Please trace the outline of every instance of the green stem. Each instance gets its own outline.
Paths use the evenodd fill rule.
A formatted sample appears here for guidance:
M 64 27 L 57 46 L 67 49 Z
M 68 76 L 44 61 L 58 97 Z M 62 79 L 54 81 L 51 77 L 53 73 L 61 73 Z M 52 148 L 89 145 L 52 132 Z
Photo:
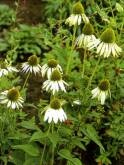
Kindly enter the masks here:
M 59 130 L 62 124 L 63 123 L 59 123 L 57 130 L 57 134 Z
M 83 65 L 82 74 L 82 78 L 84 78 L 85 66 L 86 54 L 86 49 L 85 47 L 84 52 Z
M 109 0 L 109 4 L 111 9 L 112 15 L 113 19 L 114 17 L 114 15 L 112 7 L 111 0 Z
M 42 165 L 44 155 L 46 148 L 46 141 L 45 139 L 44 149 L 43 147 L 42 155 L 40 161 L 40 165 Z M 49 125 L 47 132 L 47 136 L 49 134 L 51 125 Z
M 25 87 L 30 75 L 30 72 L 29 72 L 26 78 L 23 86 L 22 89 L 22 91 Z
M 92 80 L 95 74 L 99 64 L 100 60 L 100 55 L 98 59 L 98 60 L 94 69 L 90 78 L 88 82 L 88 84 L 86 88 L 86 90 L 90 87 Z
M 66 70 L 65 74 L 66 72 L 66 75 L 68 75 L 70 66 L 72 60 L 72 56 L 73 52 L 75 39 L 76 31 L 76 26 L 74 26 L 73 31 L 72 41 L 72 45 L 71 50 L 72 48 L 72 53 L 70 53 L 67 63 Z
M 15 24 L 17 20 L 17 15 L 19 11 L 17 10 L 19 10 L 19 6 L 20 0 L 18 0 L 14 3 L 16 4 L 15 15 L 16 15 L 15 20 Z
M 42 165 L 44 155 L 46 148 L 46 143 L 45 141 L 44 148 L 43 149 L 41 158 L 40 165 Z
M 51 164 L 49 165 L 54 165 L 54 145 L 52 145 L 52 151 Z M 54 132 L 54 123 L 52 123 L 52 135 Z

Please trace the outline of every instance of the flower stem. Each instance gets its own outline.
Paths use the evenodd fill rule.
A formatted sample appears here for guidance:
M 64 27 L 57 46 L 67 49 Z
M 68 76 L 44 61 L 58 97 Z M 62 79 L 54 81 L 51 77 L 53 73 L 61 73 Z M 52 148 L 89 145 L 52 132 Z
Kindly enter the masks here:
M 100 61 L 100 55 L 98 59 L 98 60 L 94 69 L 90 78 L 88 82 L 88 84 L 86 88 L 86 90 L 90 87 L 92 80 L 95 74 Z
M 72 54 L 74 53 L 72 52 L 71 52 L 68 59 L 66 69 L 66 73 L 65 71 L 66 75 L 68 75 L 69 71 L 69 69 L 72 59 Z M 76 32 L 76 26 L 74 26 L 73 31 L 72 41 L 72 45 L 71 48 L 73 52 L 74 47 L 74 44 Z
M 82 78 L 84 78 L 85 66 L 86 54 L 86 49 L 85 47 L 84 52 L 83 65 L 82 74 Z
M 43 149 L 40 161 L 40 165 L 42 165 L 44 155 L 46 148 L 46 139 L 45 141 L 44 148 Z M 51 125 L 49 125 L 47 132 L 47 136 L 49 134 Z
M 114 13 L 113 12 L 111 0 L 109 0 L 110 9 L 111 9 L 112 16 L 114 19 Z
M 54 165 L 54 145 L 52 143 L 52 153 L 50 165 Z M 52 123 L 52 135 L 54 132 L 54 123 Z
M 22 90 L 24 89 L 29 78 L 30 74 L 30 71 L 27 76 L 23 85 Z

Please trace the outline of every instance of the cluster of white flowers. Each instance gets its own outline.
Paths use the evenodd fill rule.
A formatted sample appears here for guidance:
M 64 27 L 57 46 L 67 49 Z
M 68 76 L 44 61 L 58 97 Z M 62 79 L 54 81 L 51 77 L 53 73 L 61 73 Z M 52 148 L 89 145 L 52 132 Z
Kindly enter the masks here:
M 70 25 L 68 26 L 75 26 L 75 27 L 81 24 L 83 19 L 84 23 L 84 26 L 82 32 L 77 38 L 75 42 L 75 46 L 79 48 L 84 48 L 85 50 L 92 51 L 93 49 L 95 50 L 97 55 L 102 56 L 105 58 L 107 58 L 111 56 L 111 55 L 114 57 L 118 57 L 122 51 L 122 50 L 116 43 L 115 34 L 113 29 L 112 28 L 108 28 L 104 30 L 99 39 L 98 37 L 98 40 L 94 34 L 94 30 L 93 27 L 88 18 L 85 14 L 84 11 L 83 5 L 79 2 L 78 2 L 74 4 L 73 8 L 73 12 L 70 17 L 66 19 L 65 23 L 68 24 Z M 105 98 L 106 99 L 108 95 L 111 96 L 110 91 L 109 84 L 108 80 L 104 80 L 100 82 L 100 85 L 91 91 L 92 95 L 93 95 L 92 98 L 96 98 L 97 97 L 99 101 L 101 101 L 102 106 L 105 102 Z
M 65 85 L 69 85 L 63 80 L 62 79 L 62 74 L 63 72 L 61 67 L 56 60 L 52 59 L 48 61 L 48 63 L 43 65 L 42 67 L 40 66 L 38 57 L 35 55 L 33 55 L 29 57 L 27 62 L 24 62 L 21 66 L 21 72 L 27 74 L 32 74 L 36 75 L 38 74 L 42 74 L 42 77 L 46 77 L 45 76 L 49 79 L 43 83 L 43 88 L 44 90 L 52 92 L 53 96 L 56 92 L 62 91 L 66 92 Z M 15 96 L 15 98 L 14 97 L 8 97 L 8 94 L 10 91 L 16 91 L 15 93 L 14 92 L 11 92 L 13 96 L 14 94 L 16 95 L 17 92 L 19 96 L 19 92 L 12 88 L 14 90 L 7 90 L 1 93 L 0 99 L 0 103 L 5 104 L 3 103 L 7 103 L 7 107 L 14 109 L 17 108 L 22 107 L 22 99 L 19 97 Z M 11 66 L 5 59 L 5 62 L 1 62 L 0 67 L 0 77 L 7 75 L 12 72 L 18 72 L 18 71 L 15 67 Z M 14 100 L 10 100 L 13 99 L 14 98 Z M 9 95 L 10 96 L 10 93 Z
M 35 55 L 33 55 L 29 57 L 27 62 L 24 62 L 21 66 L 21 72 L 27 74 L 27 76 L 31 74 L 33 74 L 36 76 L 37 74 L 41 74 L 44 79 L 46 76 L 47 80 L 43 83 L 43 90 L 45 90 L 49 92 L 53 95 L 60 91 L 66 92 L 65 84 L 66 86 L 68 85 L 62 78 L 62 76 L 63 72 L 61 67 L 56 60 L 53 59 L 49 60 L 47 64 L 45 64 L 41 67 L 39 63 L 38 57 Z M 24 101 L 22 97 L 21 97 L 18 89 L 14 87 L 10 89 L 2 92 L 1 91 L 0 98 L 0 103 L 2 104 L 6 104 L 7 108 L 16 109 L 24 108 L 23 107 L 23 105 L 22 105 Z M 67 117 L 63 109 L 62 108 L 61 102 L 59 99 L 55 99 L 53 100 L 52 100 L 49 106 L 47 106 L 46 112 L 45 114 L 44 121 L 47 121 L 48 119 L 48 123 L 52 122 L 57 123 L 58 121 L 62 122 L 66 120 L 67 118 Z M 0 64 L 0 77 L 6 75 L 7 75 L 11 72 L 18 72 L 18 70 L 14 67 L 7 63 L 7 61 L 4 62 Z
M 62 76 L 63 72 L 61 67 L 56 60 L 52 59 L 48 61 L 48 63 L 43 65 L 41 69 L 42 76 L 48 78 L 46 79 L 48 80 L 44 81 L 42 89 L 48 91 L 46 92 L 50 92 L 53 95 L 55 95 L 60 91 L 66 92 L 66 90 L 65 86 L 69 86 L 68 85 L 62 78 Z M 51 100 L 50 105 L 46 107 L 45 115 L 44 117 L 44 121 L 48 121 L 48 123 L 55 122 L 53 123 L 58 123 L 58 121 L 62 122 L 66 120 L 67 118 L 66 114 L 62 108 L 61 101 L 58 99 L 53 99 L 55 100 Z
M 16 109 L 22 108 L 23 107 L 22 105 L 24 101 L 22 97 L 21 97 L 19 92 L 18 89 L 17 89 L 14 87 L 8 90 L 6 90 L 0 93 L 0 103 L 2 104 L 6 104 L 7 106 L 7 108 Z M 10 74 L 8 73 L 19 72 L 15 67 L 11 66 L 11 63 L 7 63 L 9 62 L 6 60 L 5 61 L 1 61 L 0 66 L 0 77 L 8 76 Z
M 85 49 L 91 50 L 95 48 L 97 54 L 104 57 L 104 58 L 108 58 L 111 55 L 115 56 L 113 57 L 118 57 L 118 56 L 122 51 L 122 49 L 116 44 L 115 40 L 115 36 L 114 32 L 112 28 L 108 28 L 102 33 L 100 38 L 97 39 L 94 34 L 94 30 L 87 16 L 85 15 L 83 5 L 79 2 L 78 2 L 74 4 L 73 8 L 73 12 L 70 17 L 66 19 L 65 23 L 68 24 L 70 25 L 68 26 L 76 26 L 81 24 L 83 19 L 85 25 L 84 25 L 83 29 L 82 34 L 80 34 L 77 38 L 75 42 L 75 46 L 79 47 L 79 48 L 83 47 Z
M 66 92 L 66 86 L 69 86 L 68 85 L 62 78 L 63 72 L 61 67 L 55 59 L 52 59 L 42 66 L 39 64 L 39 60 L 37 56 L 33 55 L 29 57 L 27 62 L 23 63 L 21 66 L 21 72 L 29 75 L 32 74 L 36 75 L 41 74 L 44 79 L 47 78 L 43 83 L 42 89 L 46 91 L 46 92 L 50 92 L 53 97 L 54 95 L 54 99 L 50 100 L 50 104 L 46 107 L 45 112 L 44 121 L 48 121 L 48 123 L 54 122 L 55 123 L 62 122 L 66 120 L 67 120 L 67 116 L 62 107 L 62 103 L 59 99 L 55 97 L 58 92 L 63 91 L 61 92 Z M 104 30 L 99 39 L 96 38 L 93 27 L 90 22 L 88 17 L 85 14 L 84 9 L 81 3 L 77 2 L 73 7 L 73 13 L 67 18 L 65 23 L 70 25 L 69 26 L 76 26 L 81 24 L 83 19 L 84 25 L 82 32 L 77 38 L 74 45 L 80 48 L 83 48 L 90 51 L 95 48 L 98 55 L 103 57 L 106 58 L 112 55 L 117 58 L 122 51 L 122 49 L 116 44 L 115 39 L 115 34 L 113 29 L 112 28 L 108 28 Z M 6 104 L 7 108 L 16 109 L 18 109 L 23 108 L 23 104 L 24 100 L 23 99 L 20 95 L 19 90 L 14 87 L 10 89 L 2 92 L 1 91 L 0 98 L 0 103 L 2 104 Z M 110 85 L 108 80 L 102 80 L 96 88 L 91 91 L 92 95 L 93 95 L 92 98 L 98 98 L 98 101 L 100 101 L 102 105 L 105 103 L 105 99 L 106 99 L 108 95 L 111 96 L 110 91 Z M 4 62 L 1 62 L 0 67 L 0 77 L 7 76 L 9 73 L 14 72 L 19 72 L 19 71 L 5 60 Z M 72 104 L 81 105 L 81 101 L 79 100 L 75 100 Z
M 82 47 L 86 49 L 91 50 L 95 48 L 96 49 L 96 53 L 100 56 L 103 56 L 105 58 L 110 57 L 108 56 L 113 55 L 113 57 L 118 57 L 118 56 L 122 51 L 122 50 L 115 42 L 115 35 L 113 29 L 109 28 L 106 29 L 101 35 L 100 39 L 97 39 L 93 33 L 92 29 L 92 25 L 90 24 L 85 24 L 84 29 L 83 27 L 83 32 L 76 40 L 75 45 L 79 47 Z

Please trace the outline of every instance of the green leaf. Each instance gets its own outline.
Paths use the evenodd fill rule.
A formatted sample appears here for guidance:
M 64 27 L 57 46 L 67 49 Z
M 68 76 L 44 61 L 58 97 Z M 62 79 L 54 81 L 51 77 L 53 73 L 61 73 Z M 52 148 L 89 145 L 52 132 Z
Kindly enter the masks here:
M 72 155 L 68 149 L 61 149 L 58 154 L 63 158 L 67 159 L 68 160 L 72 160 L 73 156 L 72 158 Z
M 25 161 L 23 165 L 39 165 L 40 163 L 40 156 L 38 157 L 32 157 L 28 155 L 29 156 L 26 155 Z
M 77 158 L 72 158 L 72 161 L 68 161 L 67 164 L 68 165 L 83 165 L 81 161 Z
M 39 132 L 35 132 L 32 136 L 30 140 L 30 142 L 34 141 L 38 141 L 42 139 L 47 137 L 47 134 L 42 132 L 43 131 L 37 131 Z
M 80 142 L 84 140 L 83 139 L 75 137 L 75 138 L 72 139 L 72 144 L 76 146 L 77 146 L 83 150 L 87 150 L 86 149 L 82 142 Z
M 21 132 L 17 131 L 17 132 L 9 137 L 9 139 L 14 139 L 19 140 L 26 139 L 30 137 L 28 134 Z
M 8 46 L 6 42 L 5 41 L 0 39 L 0 52 L 5 51 L 6 51 Z
M 116 3 L 116 7 L 117 11 L 121 13 L 122 12 L 124 11 L 123 7 L 120 5 L 122 4 Z
M 22 165 L 23 164 L 25 159 L 25 155 L 24 151 L 20 150 L 16 150 L 12 153 L 11 157 L 12 156 L 11 162 L 15 164 L 16 165 Z
M 83 165 L 79 159 L 78 158 L 74 158 L 73 156 L 68 149 L 63 149 L 61 150 L 60 150 L 58 154 L 63 158 L 67 159 L 68 161 L 68 165 Z
M 51 134 L 49 133 L 48 137 L 55 148 L 57 144 L 60 140 L 60 138 L 58 134 L 57 133 Z
M 104 148 L 99 139 L 99 137 L 95 129 L 92 125 L 88 124 L 84 125 L 84 128 L 81 129 L 81 130 L 87 137 L 93 141 L 103 150 L 104 150 Z
M 83 165 L 81 161 L 79 161 L 81 160 L 77 158 L 73 158 L 74 165 Z
M 30 144 L 17 145 L 13 146 L 13 149 L 18 149 L 22 150 L 28 154 L 32 156 L 38 156 L 39 154 L 39 150 L 38 146 L 34 143 Z
M 72 130 L 70 128 L 66 127 L 63 127 L 63 126 L 58 130 L 60 131 L 58 131 L 61 136 L 64 137 L 71 136 L 72 134 Z
M 39 130 L 39 129 L 35 124 L 35 119 L 33 117 L 32 119 L 27 121 L 21 121 L 23 122 L 19 123 L 19 127 L 20 126 L 27 129 L 34 130 Z

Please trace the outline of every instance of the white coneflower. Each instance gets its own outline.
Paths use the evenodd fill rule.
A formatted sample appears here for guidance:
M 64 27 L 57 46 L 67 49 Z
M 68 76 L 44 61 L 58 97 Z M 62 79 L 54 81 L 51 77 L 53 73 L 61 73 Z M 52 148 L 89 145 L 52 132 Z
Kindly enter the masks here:
M 16 109 L 17 108 L 18 109 L 23 107 L 22 104 L 24 101 L 22 97 L 21 97 L 19 92 L 18 89 L 17 89 L 13 87 L 14 88 L 5 91 L 0 94 L 0 103 L 2 104 L 6 104 L 7 106 L 7 108 Z
M 14 67 L 9 64 L 8 63 L 5 59 L 4 63 L 3 61 L 1 61 L 0 66 L 0 77 L 7 75 L 12 72 L 18 72 L 18 70 Z
M 47 64 L 45 64 L 41 67 L 41 71 L 43 78 L 46 74 L 48 79 L 49 79 L 52 73 L 55 69 L 58 69 L 62 74 L 62 69 L 60 65 L 57 63 L 59 62 L 53 59 L 52 59 L 50 60 L 49 60 Z
M 34 73 L 36 76 L 36 74 L 40 74 L 41 72 L 41 66 L 39 64 L 39 60 L 37 56 L 35 55 L 33 55 L 29 57 L 27 62 L 23 63 L 22 66 L 22 72 L 27 73 L 32 73 L 30 74 Z
M 63 121 L 67 120 L 67 118 L 66 114 L 63 109 L 62 109 L 60 100 L 56 98 L 54 99 L 50 102 L 50 105 L 46 107 L 46 113 L 45 111 L 44 121 L 48 121 L 48 123 L 51 123 L 53 121 L 55 124 L 59 122 L 60 121 L 61 122 L 65 122 Z
M 110 89 L 110 84 L 108 80 L 102 80 L 98 86 L 99 87 L 97 87 L 90 92 L 93 94 L 92 98 L 93 98 L 97 97 L 99 102 L 100 100 L 102 105 L 105 103 L 105 100 L 108 95 L 111 96 Z
M 43 84 L 43 89 L 45 89 L 47 91 L 51 91 L 53 95 L 57 92 L 61 91 L 59 90 L 66 92 L 65 85 L 69 85 L 63 80 L 62 81 L 62 76 L 59 70 L 54 70 L 51 75 L 50 79 L 46 80 Z
M 69 15 L 71 16 L 67 18 L 65 23 L 69 24 L 69 26 L 76 25 L 80 25 L 82 21 L 82 18 L 84 22 L 87 23 L 89 22 L 89 20 L 87 16 L 85 15 L 83 6 L 82 5 L 80 2 L 78 2 L 74 4 L 73 9 L 73 14 Z
M 97 41 L 97 40 L 94 34 L 94 30 L 93 26 L 89 23 L 85 24 L 83 28 L 83 32 L 76 40 L 75 46 L 76 44 L 78 47 L 89 48 L 93 47 L 95 41 L 96 43 Z
M 115 56 L 113 57 L 118 57 L 118 56 L 122 51 L 122 50 L 115 42 L 115 34 L 113 30 L 114 29 L 108 28 L 101 34 L 100 40 L 99 38 L 97 43 L 96 41 L 96 44 L 94 44 L 94 47 L 98 47 L 96 48 L 97 50 L 97 54 L 101 55 L 99 56 L 104 56 L 106 58 L 110 56 L 111 55 Z

